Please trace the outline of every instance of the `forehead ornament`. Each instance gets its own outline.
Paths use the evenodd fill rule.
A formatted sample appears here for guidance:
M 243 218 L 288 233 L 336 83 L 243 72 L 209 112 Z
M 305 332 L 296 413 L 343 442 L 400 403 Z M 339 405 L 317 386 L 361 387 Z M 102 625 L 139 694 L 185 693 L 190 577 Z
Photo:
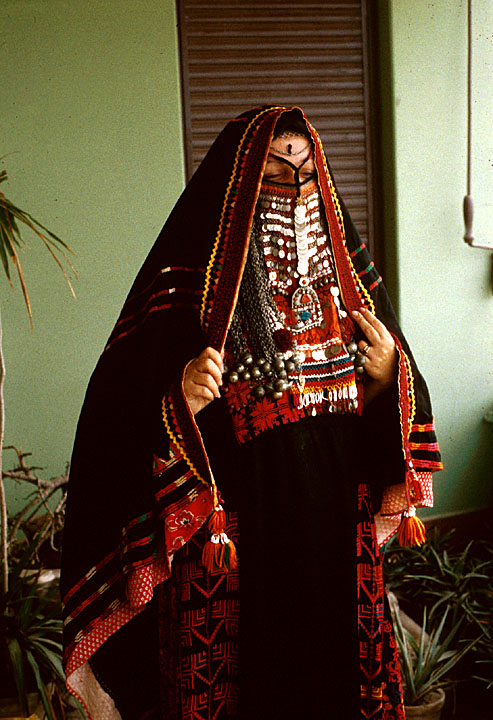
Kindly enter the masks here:
M 289 156 L 294 157 L 298 156 L 305 152 L 310 146 L 310 142 L 306 142 L 308 143 L 297 152 L 292 152 L 292 144 L 290 143 L 288 144 L 288 148 L 287 152 L 282 150 L 278 148 L 273 148 L 271 144 L 271 150 L 277 155 Z

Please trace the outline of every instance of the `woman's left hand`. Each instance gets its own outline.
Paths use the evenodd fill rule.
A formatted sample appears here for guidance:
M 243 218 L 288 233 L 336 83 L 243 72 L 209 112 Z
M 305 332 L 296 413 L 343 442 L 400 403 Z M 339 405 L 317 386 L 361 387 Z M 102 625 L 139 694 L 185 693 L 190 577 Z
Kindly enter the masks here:
M 394 339 L 383 323 L 368 310 L 363 307 L 358 311 L 352 311 L 352 317 L 366 336 L 367 340 L 361 340 L 358 344 L 358 349 L 366 358 L 364 369 L 373 382 L 375 394 L 389 387 L 394 382 L 396 366 L 396 348 Z

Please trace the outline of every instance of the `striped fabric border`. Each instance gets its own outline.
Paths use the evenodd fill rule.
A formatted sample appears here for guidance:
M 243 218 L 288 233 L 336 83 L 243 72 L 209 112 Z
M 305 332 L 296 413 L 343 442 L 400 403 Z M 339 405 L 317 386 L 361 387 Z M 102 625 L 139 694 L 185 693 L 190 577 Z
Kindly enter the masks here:
M 204 523 L 212 509 L 211 491 L 194 476 L 182 455 L 172 448 L 169 461 L 158 458 L 154 459 L 153 479 L 155 503 L 153 511 L 134 518 L 122 530 L 120 545 L 95 566 L 89 569 L 83 578 L 64 597 L 64 629 L 66 649 L 65 656 L 67 660 L 72 656 L 77 645 L 93 632 L 95 628 L 125 603 L 127 595 L 127 577 L 138 570 L 155 565 L 161 552 L 157 537 L 159 527 L 163 522 L 166 553 L 170 560 L 175 551 L 184 545 L 195 531 Z M 81 628 L 75 634 L 75 627 Z
M 203 280 L 205 271 L 203 269 L 180 267 L 165 267 L 158 272 L 148 286 L 137 294 L 129 297 L 107 343 L 105 350 L 107 350 L 119 340 L 125 337 L 142 325 L 153 313 L 180 308 L 189 308 L 198 310 L 202 293 Z
M 416 469 L 430 470 L 437 471 L 443 469 L 443 465 L 440 459 L 439 448 L 436 439 L 434 423 L 420 424 L 415 423 L 411 427 L 409 439 L 409 446 L 413 462 Z

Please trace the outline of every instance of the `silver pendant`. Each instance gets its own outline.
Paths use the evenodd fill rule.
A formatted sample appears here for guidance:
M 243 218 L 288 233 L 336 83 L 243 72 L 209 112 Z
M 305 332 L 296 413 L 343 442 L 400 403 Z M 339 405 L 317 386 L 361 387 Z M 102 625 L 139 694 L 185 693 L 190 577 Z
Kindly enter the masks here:
M 309 284 L 304 284 L 297 288 L 292 295 L 291 304 L 296 323 L 291 329 L 295 333 L 303 332 L 312 328 L 322 325 L 323 317 L 320 302 L 316 292 Z

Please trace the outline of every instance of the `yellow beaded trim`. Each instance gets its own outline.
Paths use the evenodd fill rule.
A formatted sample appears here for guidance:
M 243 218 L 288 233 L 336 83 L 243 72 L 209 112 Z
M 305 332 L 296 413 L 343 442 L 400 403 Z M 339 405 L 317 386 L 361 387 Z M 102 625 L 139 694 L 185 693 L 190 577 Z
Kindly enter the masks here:
M 399 344 L 396 344 L 396 348 L 400 357 L 403 361 L 406 369 L 406 373 L 408 380 L 408 396 L 410 404 L 409 425 L 408 435 L 405 439 L 402 432 L 403 428 L 402 413 L 401 404 L 399 400 L 399 412 L 401 432 L 403 447 L 409 443 L 409 436 L 412 430 L 412 422 L 415 416 L 416 406 L 414 388 L 414 381 L 409 358 Z M 402 390 L 400 375 L 400 367 L 398 373 L 398 380 L 399 398 L 401 398 Z
M 407 370 L 408 379 L 409 385 L 410 407 L 409 428 L 409 433 L 411 432 L 412 426 L 416 411 L 416 405 L 414 389 L 414 378 L 412 372 L 410 360 L 405 352 L 403 352 L 403 355 Z
M 375 307 L 372 298 L 358 275 L 355 269 L 346 245 L 345 231 L 342 216 L 342 212 L 339 201 L 327 163 L 320 138 L 316 130 L 310 124 L 310 129 L 319 147 L 328 179 L 340 226 L 343 239 L 344 249 L 346 253 L 355 284 L 359 287 L 360 291 L 366 299 L 369 305 L 370 311 L 375 315 Z
M 202 483 L 208 487 L 212 487 L 199 473 L 185 451 L 184 446 L 177 438 L 172 429 L 171 424 L 168 418 L 166 407 L 166 396 L 164 396 L 162 400 L 162 418 L 168 434 L 173 443 L 179 447 L 184 459 L 192 472 Z M 215 486 L 215 482 L 211 474 L 212 485 L 214 493 L 214 497 L 216 497 L 217 493 Z
M 206 270 L 204 288 L 201 305 L 200 316 L 200 321 L 203 328 L 204 326 L 204 319 L 206 311 L 206 303 L 210 288 L 212 271 L 218 250 L 222 234 L 225 215 L 229 197 L 235 177 L 243 143 L 250 129 L 261 116 L 276 109 L 285 109 L 281 106 L 274 106 L 263 110 L 254 117 L 248 125 L 240 141 L 234 162 L 233 168 L 226 191 L 220 218 L 219 225 L 209 262 Z

